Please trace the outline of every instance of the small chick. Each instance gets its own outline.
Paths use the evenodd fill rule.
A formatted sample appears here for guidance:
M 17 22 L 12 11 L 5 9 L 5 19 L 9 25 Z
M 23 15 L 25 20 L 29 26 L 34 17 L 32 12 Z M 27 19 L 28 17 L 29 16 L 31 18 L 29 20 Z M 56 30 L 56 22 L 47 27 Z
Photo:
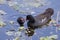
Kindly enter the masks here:
M 18 22 L 20 26 L 24 26 L 24 23 L 25 21 L 23 17 L 19 17 L 17 20 L 17 22 Z
M 25 21 L 23 17 L 19 17 L 17 20 L 17 22 L 18 22 L 20 26 L 18 30 L 19 31 L 23 30 L 24 28 L 24 23 Z

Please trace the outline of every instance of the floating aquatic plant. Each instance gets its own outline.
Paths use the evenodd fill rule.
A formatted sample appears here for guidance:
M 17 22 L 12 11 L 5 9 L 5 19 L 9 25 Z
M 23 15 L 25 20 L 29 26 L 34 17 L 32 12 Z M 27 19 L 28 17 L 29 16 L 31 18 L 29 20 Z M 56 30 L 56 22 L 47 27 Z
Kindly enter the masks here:
M 12 40 L 20 40 L 20 38 L 18 37 L 15 38 L 15 39 Z
M 19 10 L 23 10 L 21 8 L 32 8 L 31 7 L 35 8 L 36 6 L 36 8 L 44 6 L 50 3 L 49 1 L 45 0 L 23 0 L 22 2 L 24 3 L 20 3 L 17 1 L 8 1 L 8 3 L 7 4 L 11 7 L 16 10 L 18 10 L 18 12 L 22 13 L 20 12 L 24 13 L 31 13 L 29 12 L 28 11 L 27 9 L 27 12 L 26 11 L 26 9 L 25 10 L 24 12 L 24 10 L 22 11 Z M 29 9 L 30 12 L 31 9 Z M 20 1 L 21 1 L 22 0 L 20 0 Z M 32 5 L 33 4 L 35 5 Z M 33 14 L 33 13 L 32 12 L 32 14 Z
M 0 4 L 5 4 L 7 2 L 4 0 L 0 0 Z
M 6 24 L 1 16 L 0 17 L 0 26 L 1 28 L 5 26 L 6 26 Z
M 59 35 L 50 35 L 52 36 L 42 37 L 41 36 L 40 40 L 57 40 L 58 36 Z
M 0 15 L 6 15 L 7 13 L 5 11 L 1 10 L 0 11 Z
M 18 30 L 20 31 L 25 29 L 23 26 L 21 27 L 19 27 Z
M 14 24 L 14 21 L 11 21 L 8 23 L 13 24 Z
M 12 31 L 8 31 L 5 33 L 9 36 L 11 36 L 15 33 Z
M 7 24 L 1 21 L 0 23 L 0 27 L 2 27 L 6 25 Z

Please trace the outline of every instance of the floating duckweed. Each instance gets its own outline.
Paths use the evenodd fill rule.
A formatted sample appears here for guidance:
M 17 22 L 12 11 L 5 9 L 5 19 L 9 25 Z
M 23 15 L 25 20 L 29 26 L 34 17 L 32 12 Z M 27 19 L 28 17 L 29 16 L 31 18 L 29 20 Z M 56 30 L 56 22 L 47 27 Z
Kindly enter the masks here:
M 56 23 L 56 21 L 52 19 L 51 21 L 52 23 Z
M 28 12 L 21 10 L 18 11 L 23 14 L 28 13 Z
M 47 0 L 46 1 L 44 0 L 43 1 L 41 0 L 40 1 L 36 0 L 34 0 L 32 3 L 30 0 L 26 1 L 27 0 L 23 1 L 23 3 L 22 4 L 18 4 L 18 2 L 10 1 L 9 0 L 8 5 L 16 10 L 20 10 L 21 6 L 22 8 L 26 7 L 30 7 L 28 6 L 33 7 L 38 7 L 36 8 L 49 4 L 49 2 L 47 3 L 46 4 Z M 39 2 L 34 2 L 37 1 Z M 25 2 L 25 3 L 24 4 L 24 2 Z M 32 5 L 33 4 L 35 5 Z
M 35 7 L 39 7 L 41 5 L 38 3 L 29 3 L 28 5 Z M 33 4 L 35 5 L 32 5 Z
M 19 31 L 24 30 L 24 26 L 20 27 L 18 29 Z
M 6 15 L 7 13 L 5 11 L 1 10 L 0 11 L 0 15 Z
M 19 11 L 20 7 L 18 4 L 18 2 L 13 2 L 11 6 L 13 9 L 14 7 L 14 9 Z M 11 4 L 11 3 L 10 2 L 10 4 Z
M 41 37 L 40 40 L 56 40 L 58 38 L 57 35 L 51 35 L 53 36 Z
M 19 31 L 15 32 L 14 36 L 18 36 L 17 37 L 21 35 L 21 33 L 22 32 Z
M 41 37 L 40 40 L 44 40 L 44 37 Z
M 51 35 L 53 36 L 49 36 L 49 38 L 52 38 L 57 39 L 58 37 L 58 35 Z
M 15 40 L 20 40 L 19 37 L 14 38 L 16 39 L 12 39 Z
M 18 5 L 17 4 L 12 6 L 14 9 L 19 11 L 19 9 L 20 9 Z
M 20 31 L 14 32 L 16 31 L 8 31 L 5 33 L 9 36 L 13 36 L 17 37 L 21 35 L 21 32 Z
M 5 4 L 5 0 L 0 0 L 0 4 Z
M 11 7 L 17 4 L 17 2 L 10 1 L 9 0 L 8 5 Z
M 31 14 L 35 14 L 35 12 L 31 12 Z
M 26 6 L 37 7 L 37 8 L 48 4 L 50 3 L 46 1 L 48 0 L 44 1 L 46 0 L 38 0 L 40 1 L 36 0 L 31 0 L 33 1 L 29 0 L 25 1 L 27 0 L 22 1 L 27 3 L 23 4 Z M 35 5 L 32 5 L 33 4 Z
M 11 21 L 8 23 L 13 24 L 14 24 L 14 21 Z
M 6 23 L 5 23 L 1 21 L 0 22 L 0 27 L 2 27 L 6 26 Z
M 56 21 L 52 19 L 48 25 L 53 24 L 55 27 L 57 25 Z
M 48 37 L 49 36 L 45 37 L 41 37 L 40 40 L 49 40 Z
M 8 31 L 5 33 L 9 36 L 13 35 L 15 33 L 11 31 Z

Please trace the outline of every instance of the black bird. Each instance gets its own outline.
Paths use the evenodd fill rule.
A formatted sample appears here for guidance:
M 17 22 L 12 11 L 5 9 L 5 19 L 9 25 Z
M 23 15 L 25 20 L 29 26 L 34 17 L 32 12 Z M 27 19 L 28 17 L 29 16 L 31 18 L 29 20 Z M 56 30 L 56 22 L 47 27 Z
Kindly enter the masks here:
M 25 21 L 23 17 L 19 17 L 17 20 L 17 22 L 18 22 L 20 26 L 24 26 L 24 23 Z
M 26 20 L 28 20 L 27 24 L 28 28 L 32 28 L 33 29 L 37 28 L 41 28 L 42 26 L 47 24 L 51 21 L 51 17 L 54 13 L 54 10 L 51 8 L 49 8 L 45 10 L 45 12 L 36 16 L 28 15 L 26 16 Z
M 45 12 L 36 16 L 28 15 L 26 16 L 26 20 L 28 20 L 27 24 L 28 28 L 27 30 L 26 28 L 27 33 L 25 33 L 29 36 L 32 36 L 34 34 L 34 30 L 38 28 L 40 28 L 44 25 L 46 25 L 51 21 L 51 17 L 54 13 L 54 10 L 51 8 L 49 8 L 45 10 Z

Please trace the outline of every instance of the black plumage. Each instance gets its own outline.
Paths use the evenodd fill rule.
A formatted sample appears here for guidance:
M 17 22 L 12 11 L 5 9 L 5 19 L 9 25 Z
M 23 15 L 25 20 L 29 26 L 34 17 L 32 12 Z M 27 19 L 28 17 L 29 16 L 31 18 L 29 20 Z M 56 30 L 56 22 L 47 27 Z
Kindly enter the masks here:
M 53 15 L 54 11 L 52 8 L 49 8 L 45 10 L 45 12 L 36 16 L 28 15 L 26 16 L 26 20 L 28 20 L 27 24 L 28 28 L 33 28 L 31 29 L 40 28 L 44 25 L 48 24 L 51 20 L 51 16 Z
M 24 26 L 24 23 L 25 21 L 23 17 L 19 17 L 17 20 L 17 22 L 18 22 L 20 26 Z

